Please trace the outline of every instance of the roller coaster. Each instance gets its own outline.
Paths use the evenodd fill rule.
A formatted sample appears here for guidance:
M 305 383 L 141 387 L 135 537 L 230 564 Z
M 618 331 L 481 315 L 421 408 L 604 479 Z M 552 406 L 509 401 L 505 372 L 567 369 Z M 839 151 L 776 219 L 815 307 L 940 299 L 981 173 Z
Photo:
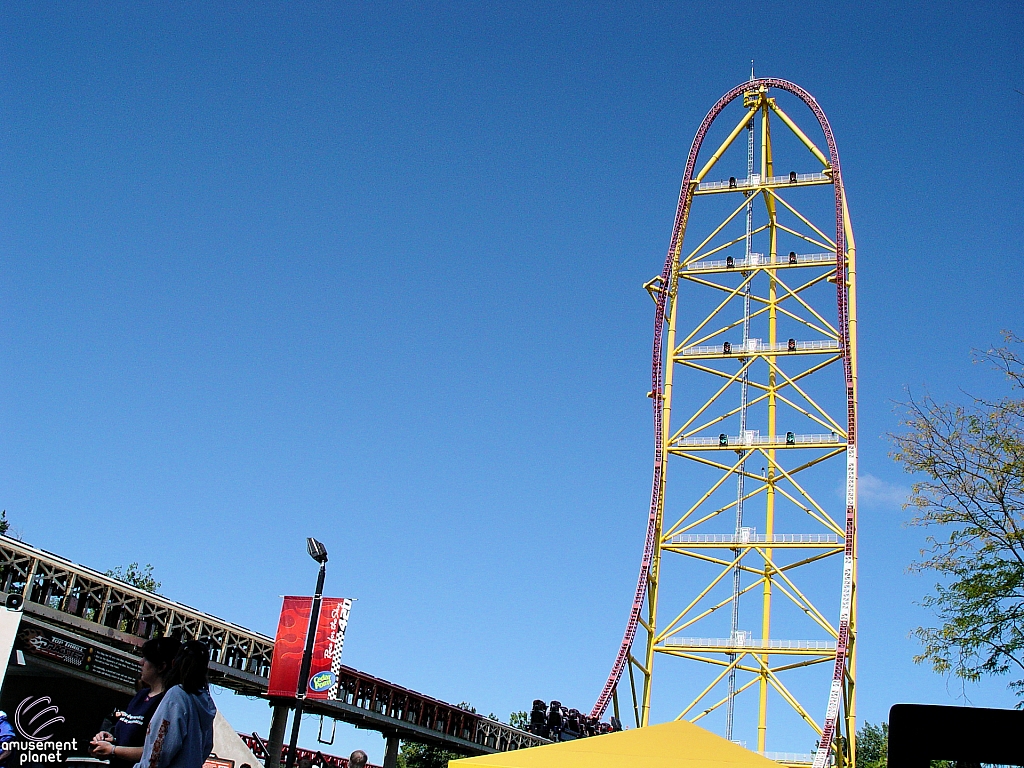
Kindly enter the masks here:
M 855 766 L 855 697 L 857 460 L 856 251 L 836 144 L 826 116 L 810 93 L 784 79 L 752 78 L 727 92 L 703 119 L 689 151 L 663 271 L 645 285 L 655 304 L 652 380 L 654 451 L 652 490 L 641 566 L 626 629 L 606 683 L 589 715 L 537 700 L 526 732 L 349 668 L 342 669 L 343 697 L 317 713 L 392 735 L 475 754 L 516 749 L 617 730 L 628 707 L 638 728 L 676 707 L 676 719 L 718 717 L 726 739 L 756 741 L 756 750 L 787 765 Z M 26 544 L 0 536 L 0 591 L 23 597 L 28 625 L 37 637 L 82 643 L 83 659 L 39 660 L 71 675 L 89 676 L 122 693 L 131 692 L 139 645 L 150 636 L 175 633 L 209 642 L 215 682 L 245 694 L 265 695 L 273 639 L 131 586 Z M 814 755 L 768 753 L 770 705 L 803 721 L 817 742 Z M 810 110 L 824 141 L 825 151 L 797 125 L 773 92 Z M 679 675 L 656 657 L 682 661 L 704 674 Z M 756 690 L 756 707 L 740 698 Z M 680 468 L 668 485 L 669 461 Z M 759 624 L 759 636 L 742 627 Z M 611 705 L 610 723 L 600 722 Z
M 754 77 L 726 92 L 702 121 L 688 154 L 668 251 L 662 271 L 645 286 L 655 302 L 652 384 L 654 443 L 653 483 L 643 555 L 631 612 L 612 670 L 590 714 L 594 718 L 630 707 L 636 726 L 647 726 L 653 711 L 695 721 L 714 715 L 725 737 L 743 743 L 750 736 L 761 754 L 792 764 L 811 763 L 813 757 L 768 753 L 769 703 L 778 701 L 808 727 L 816 743 L 813 768 L 855 764 L 857 404 L 855 247 L 835 139 L 824 112 L 809 92 L 786 80 Z M 825 143 L 824 151 L 790 118 L 788 101 L 809 110 Z M 690 664 L 684 678 L 656 656 Z M 741 696 L 755 690 L 756 706 Z M 810 674 L 827 667 L 832 677 Z M 668 484 L 668 464 L 678 466 Z M 759 624 L 758 635 L 742 627 Z

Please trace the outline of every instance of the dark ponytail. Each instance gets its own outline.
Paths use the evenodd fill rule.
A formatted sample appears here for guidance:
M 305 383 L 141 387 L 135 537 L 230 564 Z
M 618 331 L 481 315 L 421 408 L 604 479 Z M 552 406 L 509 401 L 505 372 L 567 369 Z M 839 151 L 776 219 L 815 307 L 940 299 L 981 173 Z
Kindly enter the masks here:
M 208 646 L 200 641 L 192 640 L 184 643 L 178 652 L 164 681 L 165 687 L 169 689 L 175 685 L 179 685 L 188 693 L 195 694 L 208 687 L 207 669 L 210 655 Z

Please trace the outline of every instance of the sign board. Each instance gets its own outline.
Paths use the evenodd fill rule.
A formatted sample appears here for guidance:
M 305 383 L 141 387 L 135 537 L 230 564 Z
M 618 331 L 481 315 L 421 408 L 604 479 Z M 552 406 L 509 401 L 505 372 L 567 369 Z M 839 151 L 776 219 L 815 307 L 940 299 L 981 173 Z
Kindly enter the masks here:
M 97 646 L 45 629 L 27 625 L 22 626 L 17 636 L 18 647 L 28 653 L 48 660 L 66 665 L 128 687 L 134 688 L 140 674 L 140 666 L 141 658 L 126 657 Z
M 351 599 L 323 598 L 314 638 L 312 661 L 305 691 L 306 698 L 326 700 L 339 698 L 338 675 L 340 671 L 343 642 L 351 607 Z M 285 596 L 276 635 L 268 689 L 268 696 L 295 698 L 312 605 L 312 597 Z
M 211 754 L 206 760 L 203 765 L 203 768 L 234 768 L 235 762 L 229 759 L 220 758 L 213 754 Z

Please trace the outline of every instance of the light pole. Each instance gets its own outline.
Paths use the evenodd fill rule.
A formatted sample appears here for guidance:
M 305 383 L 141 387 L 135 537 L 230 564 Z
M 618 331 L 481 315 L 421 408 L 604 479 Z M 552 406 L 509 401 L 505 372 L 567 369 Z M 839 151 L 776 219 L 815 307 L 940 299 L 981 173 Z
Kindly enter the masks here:
M 306 690 L 312 658 L 312 654 L 318 621 L 328 555 L 325 546 L 314 538 L 307 538 L 307 551 L 312 558 L 320 564 L 316 588 L 312 603 L 303 656 L 296 688 L 296 701 L 289 747 L 285 768 L 295 768 L 297 745 Z

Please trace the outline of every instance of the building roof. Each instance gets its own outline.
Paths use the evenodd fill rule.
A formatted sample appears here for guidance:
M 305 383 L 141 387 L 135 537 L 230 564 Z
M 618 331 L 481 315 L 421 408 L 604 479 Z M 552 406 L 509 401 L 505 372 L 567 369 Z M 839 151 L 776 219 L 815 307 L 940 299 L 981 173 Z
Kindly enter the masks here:
M 777 763 L 687 721 L 681 720 L 630 730 L 514 751 L 450 761 L 449 768 L 616 768 L 639 765 L 649 768 L 779 768 Z

